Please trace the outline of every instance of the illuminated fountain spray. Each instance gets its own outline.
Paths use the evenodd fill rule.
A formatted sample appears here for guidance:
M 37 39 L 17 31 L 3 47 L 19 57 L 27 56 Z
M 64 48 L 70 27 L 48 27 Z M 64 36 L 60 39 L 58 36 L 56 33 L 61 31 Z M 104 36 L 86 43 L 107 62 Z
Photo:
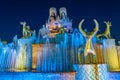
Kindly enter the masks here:
M 72 42 L 71 40 L 72 44 L 71 42 L 72 46 L 71 49 L 71 54 L 73 59 L 72 63 L 73 61 L 73 64 L 77 64 L 78 62 L 78 51 L 80 50 L 78 50 L 80 46 L 83 46 L 84 44 L 84 40 L 83 36 L 79 33 L 77 29 L 75 29 L 72 35 Z
M 1 71 L 3 71 L 7 70 L 8 66 L 7 62 L 8 64 L 7 56 L 8 58 L 8 47 L 4 46 L 4 47 L 3 49 L 3 45 L 1 50 L 0 57 L 0 61 L 1 59 L 0 63 L 0 67 Z
M 13 45 L 14 44 L 8 44 L 8 50 L 6 51 L 8 51 L 7 55 L 7 59 L 5 60 L 9 61 L 7 63 L 7 69 L 10 71 L 14 71 L 15 67 L 16 59 L 16 50 Z
M 0 48 L 1 46 L 0 51 L 0 61 L 1 59 L 0 64 L 0 70 L 3 71 L 13 71 L 15 68 L 16 55 L 16 51 L 13 47 L 13 44 L 8 44 L 4 45 L 1 45 Z
M 63 71 L 68 71 L 68 35 L 66 34 L 64 34 L 64 38 L 63 45 L 61 42 L 61 44 L 63 51 L 63 57 L 62 55 L 63 59 Z
M 62 42 L 56 44 L 50 43 L 49 39 L 47 37 L 46 42 L 43 48 L 42 47 L 42 52 L 39 51 L 41 50 L 38 50 L 36 62 L 37 62 L 37 71 L 44 72 L 66 72 L 70 70 L 70 65 L 71 65 L 70 61 L 70 57 L 67 56 L 71 56 L 69 52 L 71 52 L 71 51 L 67 49 L 71 49 L 69 47 L 70 43 L 69 45 L 70 41 L 67 39 L 69 39 L 68 36 L 68 34 L 64 33 L 66 34 L 62 34 L 64 38 L 64 41 L 60 41 Z
M 24 70 L 26 67 L 25 68 L 26 64 L 26 49 L 25 45 L 21 44 L 20 47 L 19 54 L 18 52 L 16 63 L 16 68 L 19 70 Z
M 55 58 L 53 53 L 52 52 L 52 47 L 51 49 L 49 39 L 46 39 L 46 43 L 43 49 L 43 53 L 42 62 L 42 72 L 46 72 L 55 71 Z
M 16 61 L 16 65 L 15 66 L 17 70 L 25 71 L 24 70 L 26 71 L 27 69 L 27 71 L 31 69 L 32 61 L 32 49 L 31 42 L 32 44 L 31 40 L 33 39 L 29 40 L 31 39 L 22 39 L 20 40 L 19 40 L 17 49 L 17 53 L 16 58 L 17 56 Z
M 10 60 L 11 64 L 10 68 L 13 72 L 15 69 L 16 57 L 16 49 L 12 49 L 14 50 L 11 50 L 11 59 Z
M 36 70 L 39 71 L 41 71 L 41 60 L 42 56 L 40 51 L 39 49 L 37 56 L 37 66 Z
M 56 58 L 56 71 L 58 72 L 62 72 L 62 67 L 63 63 L 62 65 L 62 59 L 61 48 L 62 46 L 58 44 L 55 45 Z M 62 44 L 62 43 L 61 42 L 61 44 Z

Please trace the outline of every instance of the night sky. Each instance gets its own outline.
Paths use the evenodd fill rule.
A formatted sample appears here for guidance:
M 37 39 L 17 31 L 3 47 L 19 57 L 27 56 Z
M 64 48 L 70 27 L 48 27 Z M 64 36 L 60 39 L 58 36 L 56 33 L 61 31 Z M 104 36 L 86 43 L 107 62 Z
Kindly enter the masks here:
M 100 33 L 104 32 L 105 28 L 105 23 L 104 25 L 103 21 L 110 21 L 112 22 L 111 33 L 112 36 L 120 39 L 120 4 L 119 0 L 42 0 L 44 1 L 40 0 L 0 0 L 0 36 L 1 40 L 5 40 L 9 42 L 12 42 L 13 37 L 18 34 L 18 38 L 21 38 L 22 34 L 22 26 L 20 25 L 20 21 L 26 21 L 29 26 L 30 24 L 31 28 L 31 29 L 35 29 L 38 33 L 38 31 L 46 21 L 48 19 L 49 13 L 49 8 L 52 7 L 56 7 L 58 11 L 60 7 L 66 7 L 67 9 L 68 15 L 70 19 L 73 19 L 73 27 L 76 28 L 74 27 L 78 28 L 78 25 L 81 19 L 84 18 L 85 20 L 85 24 L 84 22 L 83 27 L 87 28 L 88 31 L 90 31 L 94 28 L 94 24 L 93 20 L 94 18 L 98 20 L 100 27 Z

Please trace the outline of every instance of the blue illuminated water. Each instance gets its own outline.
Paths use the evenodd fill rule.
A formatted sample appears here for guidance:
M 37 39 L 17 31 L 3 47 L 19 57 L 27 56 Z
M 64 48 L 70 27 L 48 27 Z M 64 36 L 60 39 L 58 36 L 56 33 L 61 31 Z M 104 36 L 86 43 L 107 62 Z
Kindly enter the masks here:
M 110 73 L 109 74 L 109 80 L 120 80 L 120 71 L 119 73 L 117 72 L 112 72 Z
M 75 29 L 72 35 L 72 42 L 71 46 L 72 44 L 71 48 L 71 52 L 73 57 L 72 56 L 73 62 L 73 64 L 77 64 L 78 62 L 78 51 L 79 47 L 84 45 L 85 40 L 81 33 L 76 29 Z
M 0 53 L 1 51 L 0 56 L 0 71 L 7 71 L 8 69 L 11 70 L 15 68 L 16 56 L 16 50 L 14 48 L 12 43 L 10 44 L 1 46 Z
M 45 45 L 42 50 L 42 53 L 39 49 L 36 60 L 37 58 L 36 72 L 40 72 L 41 73 L 23 72 L 17 72 L 17 70 L 15 69 L 21 70 L 25 68 L 25 69 L 29 69 L 31 72 L 32 62 L 32 44 L 34 41 L 34 39 L 18 39 L 18 43 L 16 47 L 15 46 L 13 43 L 3 45 L 1 41 L 0 42 L 0 80 L 54 80 L 54 78 L 57 80 L 60 78 L 60 75 L 57 74 L 58 73 L 61 72 L 66 72 L 73 71 L 73 65 L 78 63 L 78 48 L 79 50 L 80 46 L 84 46 L 85 40 L 83 36 L 82 37 L 81 32 L 80 34 L 76 28 L 73 33 L 69 36 L 67 33 L 63 34 L 64 40 L 59 43 L 50 43 L 50 39 L 46 39 L 46 41 Z M 109 80 L 120 80 L 120 73 L 109 73 Z M 93 41 L 94 44 L 96 41 L 96 37 L 94 37 L 92 41 Z M 51 74 L 51 72 L 56 72 L 56 73 L 56 74 Z M 65 76 L 62 80 L 66 80 Z M 20 46 L 22 43 L 23 47 L 20 47 Z M 9 71 L 11 72 L 8 72 Z
M 73 77 L 70 75 L 65 74 L 63 75 L 59 73 L 39 73 L 25 72 L 1 72 L 0 75 L 0 80 L 70 80 L 67 78 L 71 76 L 71 78 Z M 74 79 L 70 79 L 72 80 Z
M 25 72 L 0 72 L 0 80 L 68 80 L 67 77 L 68 79 L 68 74 L 66 77 L 66 73 L 63 77 L 58 73 L 39 73 Z M 120 73 L 109 73 L 109 80 L 120 80 Z M 72 75 L 69 75 L 69 79 L 70 77 Z

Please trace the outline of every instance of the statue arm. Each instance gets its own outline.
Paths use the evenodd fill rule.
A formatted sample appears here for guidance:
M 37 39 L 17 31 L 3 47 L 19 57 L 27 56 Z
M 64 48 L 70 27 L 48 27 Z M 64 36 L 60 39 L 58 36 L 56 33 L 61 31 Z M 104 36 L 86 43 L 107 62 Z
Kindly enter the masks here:
M 86 36 L 86 33 L 84 31 L 82 27 L 82 22 L 83 24 L 84 20 L 83 18 L 82 20 L 79 24 L 79 29 L 81 33 L 85 36 Z
M 97 33 L 99 29 L 99 25 L 96 19 L 94 19 L 95 25 L 96 25 L 94 30 L 91 35 L 92 35 L 92 37 Z

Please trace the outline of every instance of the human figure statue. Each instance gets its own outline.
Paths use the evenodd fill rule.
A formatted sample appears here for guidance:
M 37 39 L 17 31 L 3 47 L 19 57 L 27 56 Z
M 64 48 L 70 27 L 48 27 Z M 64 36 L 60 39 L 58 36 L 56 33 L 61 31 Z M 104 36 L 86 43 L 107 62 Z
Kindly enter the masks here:
M 92 39 L 95 34 L 96 34 L 99 29 L 99 26 L 97 20 L 94 19 L 95 25 L 96 25 L 95 29 L 91 32 L 85 32 L 82 28 L 82 23 L 84 22 L 84 18 L 79 24 L 79 29 L 80 31 L 86 39 L 85 49 L 84 50 L 84 56 L 86 60 L 86 56 L 90 53 L 91 53 L 95 56 L 93 57 L 96 57 L 95 51 L 92 44 Z
M 52 7 L 49 9 L 49 19 L 50 21 L 58 19 L 57 18 L 57 12 L 56 8 Z
M 65 22 L 69 21 L 69 18 L 67 16 L 67 11 L 65 7 L 62 7 L 59 9 L 60 19 L 62 19 L 63 22 Z
M 104 21 L 104 22 L 106 25 L 106 29 L 104 33 L 100 34 L 97 35 L 97 37 L 98 39 L 103 36 L 104 36 L 108 39 L 111 39 L 110 30 L 111 25 L 112 26 L 111 22 L 108 22 Z
M 51 31 L 49 32 L 54 33 L 58 32 L 58 28 L 60 27 L 59 18 L 57 15 L 57 10 L 55 9 L 57 8 L 51 7 L 49 11 L 49 18 L 47 24 L 46 22 L 46 27 Z
M 59 10 L 60 18 L 60 23 L 62 23 L 65 30 L 65 32 L 72 32 L 72 21 L 70 21 L 67 15 L 67 11 L 65 7 L 61 7 Z

